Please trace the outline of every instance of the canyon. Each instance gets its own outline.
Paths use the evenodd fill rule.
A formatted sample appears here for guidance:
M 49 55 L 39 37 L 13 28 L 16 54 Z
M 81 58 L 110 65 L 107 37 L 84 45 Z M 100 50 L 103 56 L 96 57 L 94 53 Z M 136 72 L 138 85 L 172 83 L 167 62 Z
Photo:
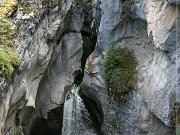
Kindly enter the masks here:
M 13 21 L 18 27 L 18 31 L 15 37 L 14 48 L 20 55 L 21 59 L 21 63 L 16 69 L 11 79 L 4 78 L 0 78 L 0 135 L 72 135 L 104 135 L 175 135 L 177 130 L 180 126 L 178 119 L 180 108 L 180 4 L 180 0 L 134 0 L 130 1 L 126 0 L 83 0 L 82 3 L 77 0 L 20 0 L 18 4 L 17 9 L 11 17 Z M 116 43 L 116 47 L 123 49 L 125 48 L 132 52 L 136 62 L 135 83 L 134 89 L 127 94 L 127 100 L 117 101 L 114 96 L 108 94 L 108 87 L 103 74 L 102 65 L 107 49 L 112 43 Z M 86 37 L 91 40 L 91 51 L 86 57 L 82 57 L 86 51 L 83 45 L 85 41 L 83 37 Z M 83 66 L 82 61 L 86 61 Z

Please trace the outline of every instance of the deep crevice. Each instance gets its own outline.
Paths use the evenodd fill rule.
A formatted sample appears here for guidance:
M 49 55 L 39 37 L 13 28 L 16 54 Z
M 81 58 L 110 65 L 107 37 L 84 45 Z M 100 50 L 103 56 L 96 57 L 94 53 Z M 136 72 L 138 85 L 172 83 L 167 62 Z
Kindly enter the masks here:
M 83 41 L 83 54 L 81 60 L 81 67 L 82 71 L 78 71 L 80 72 L 76 75 L 74 82 L 74 84 L 79 85 L 80 85 L 83 79 L 84 75 L 84 71 L 86 63 L 86 62 L 88 58 L 94 50 L 96 45 L 97 37 L 96 35 L 92 35 L 92 33 L 91 32 L 83 31 L 82 29 L 81 33 Z
M 30 131 L 30 135 L 60 135 L 61 128 L 62 128 L 63 112 L 63 104 L 60 105 L 60 106 L 56 108 L 49 111 L 48 113 L 48 117 L 47 119 L 41 118 L 40 117 L 36 118 L 36 120 L 34 121 Z
M 90 115 L 90 117 L 92 121 L 94 127 L 98 135 L 104 135 L 104 133 L 102 131 L 101 126 L 103 122 L 103 114 L 102 109 L 98 106 L 97 102 L 90 98 L 85 95 L 82 94 L 80 95 L 83 100 L 84 103 Z
M 83 40 L 83 53 L 81 61 L 81 66 L 82 72 L 80 71 L 76 71 L 78 72 L 74 73 L 76 77 L 75 78 L 74 84 L 78 85 L 79 86 L 81 84 L 84 77 L 84 73 L 86 62 L 88 58 L 92 53 L 95 49 L 96 44 L 97 40 L 97 36 L 93 34 L 90 32 L 84 31 L 82 30 L 81 32 Z M 103 112 L 101 106 L 98 106 L 98 103 L 94 100 L 85 95 L 80 91 L 80 97 L 82 98 L 85 105 L 90 115 L 91 121 L 92 119 L 92 124 L 95 130 L 98 135 L 102 135 L 104 134 L 101 129 L 101 127 L 103 120 Z
M 48 126 L 47 120 L 43 118 L 37 118 L 34 122 L 32 127 L 31 128 L 30 135 L 53 135 L 51 134 L 55 135 L 58 135 L 56 131 L 51 130 Z

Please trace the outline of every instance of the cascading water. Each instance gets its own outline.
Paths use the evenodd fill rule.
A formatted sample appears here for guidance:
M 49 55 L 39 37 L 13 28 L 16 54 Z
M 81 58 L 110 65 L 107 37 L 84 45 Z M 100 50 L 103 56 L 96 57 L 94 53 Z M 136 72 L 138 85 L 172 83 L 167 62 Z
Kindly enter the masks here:
M 96 135 L 95 129 L 93 128 L 92 121 L 88 112 L 84 104 L 82 99 L 81 98 L 78 93 L 80 88 L 74 85 L 72 88 L 66 95 L 64 106 L 63 119 L 62 135 Z
M 67 93 L 65 97 L 64 107 L 63 118 L 62 135 L 94 135 L 98 134 L 96 125 L 98 125 L 94 119 L 91 111 L 91 116 L 89 112 L 88 113 L 89 109 L 87 109 L 88 106 L 84 104 L 83 100 L 79 95 L 79 89 L 81 88 L 75 85 L 67 92 Z M 83 71 L 77 75 L 74 81 L 74 85 L 75 84 L 81 85 L 80 84 L 82 81 L 84 74 L 84 72 L 86 61 L 89 56 L 94 50 L 96 43 L 96 37 L 90 37 L 91 34 L 87 34 L 87 32 L 83 31 L 82 30 L 83 42 L 83 53 L 81 61 L 81 67 Z

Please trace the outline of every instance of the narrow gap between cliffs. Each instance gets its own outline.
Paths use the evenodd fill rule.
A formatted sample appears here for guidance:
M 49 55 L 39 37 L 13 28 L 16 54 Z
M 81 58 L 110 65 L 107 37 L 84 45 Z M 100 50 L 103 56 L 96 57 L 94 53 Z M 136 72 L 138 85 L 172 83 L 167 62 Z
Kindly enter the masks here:
M 92 36 L 91 33 L 85 31 L 81 31 L 83 42 L 83 54 L 81 60 L 81 67 L 82 71 L 77 74 L 75 78 L 74 84 L 79 85 L 80 85 L 82 81 L 84 76 L 84 72 L 87 59 L 93 51 L 94 51 L 97 39 L 96 35 Z
M 97 38 L 96 34 L 91 34 L 93 33 L 85 31 L 81 31 L 83 42 L 83 54 L 81 60 L 81 67 L 82 71 L 77 71 L 75 74 L 74 86 L 67 92 L 65 97 L 64 108 L 62 128 L 62 134 L 67 134 L 71 133 L 75 134 L 79 134 L 79 130 L 80 131 L 82 135 L 84 131 L 84 128 L 81 129 L 83 121 L 85 122 L 85 126 L 89 126 L 90 129 L 87 129 L 90 134 L 94 132 L 99 135 L 103 134 L 101 130 L 101 128 L 102 120 L 98 120 L 104 116 L 100 116 L 103 114 L 99 113 L 99 109 L 97 103 L 92 99 L 87 97 L 81 93 L 81 85 L 84 75 L 84 71 L 86 67 L 86 62 L 88 58 L 92 53 L 94 51 L 97 39 Z M 88 117 L 86 116 L 86 112 L 88 112 Z M 95 131 L 90 130 L 91 128 Z
M 90 32 L 84 31 L 83 30 L 81 31 L 83 42 L 83 53 L 81 61 L 81 66 L 82 72 L 77 75 L 75 79 L 74 84 L 78 85 L 79 86 L 81 84 L 84 77 L 84 71 L 86 67 L 86 63 L 88 58 L 92 53 L 95 49 L 96 44 L 97 40 L 97 35 Z M 101 128 L 102 120 L 98 120 L 100 119 L 104 116 L 101 115 L 103 115 L 101 111 L 100 113 L 99 110 L 97 103 L 92 99 L 82 94 L 80 90 L 80 92 L 79 94 L 82 99 L 84 103 L 86 108 L 88 111 L 90 115 L 90 117 L 93 123 L 94 129 L 95 127 L 96 132 L 98 135 L 102 135 L 104 133 L 101 130 Z

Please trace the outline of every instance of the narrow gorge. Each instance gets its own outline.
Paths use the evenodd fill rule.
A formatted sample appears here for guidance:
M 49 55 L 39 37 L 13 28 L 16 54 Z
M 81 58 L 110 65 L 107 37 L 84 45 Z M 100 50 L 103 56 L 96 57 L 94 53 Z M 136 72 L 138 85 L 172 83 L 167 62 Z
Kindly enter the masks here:
M 180 135 L 180 0 L 2 0 L 0 3 L 0 135 Z

